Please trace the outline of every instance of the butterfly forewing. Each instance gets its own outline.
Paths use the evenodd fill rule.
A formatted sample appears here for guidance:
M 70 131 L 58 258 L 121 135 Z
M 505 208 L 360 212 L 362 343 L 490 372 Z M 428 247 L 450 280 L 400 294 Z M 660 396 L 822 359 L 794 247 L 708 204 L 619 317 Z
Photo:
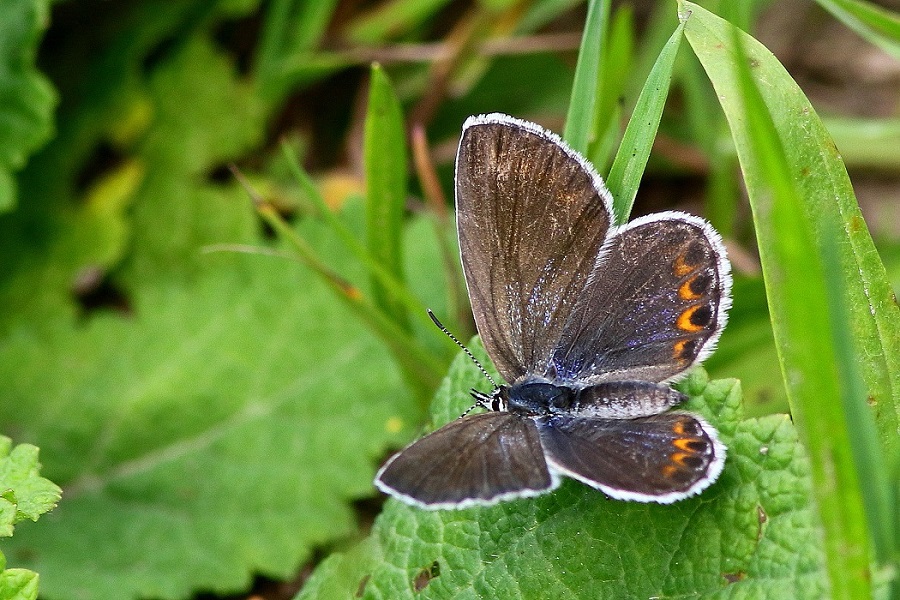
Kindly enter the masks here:
M 559 482 L 548 469 L 534 421 L 508 412 L 487 412 L 458 419 L 413 443 L 392 458 L 377 475 L 376 484 L 379 488 L 408 502 L 426 508 L 457 508 L 478 504 L 487 504 L 514 497 L 535 495 L 552 489 Z
M 698 493 L 718 477 L 723 465 L 725 448 L 718 440 L 714 429 L 697 417 L 682 413 L 667 413 L 636 419 L 589 419 L 563 415 L 544 417 L 538 421 L 541 439 L 550 465 L 560 472 L 601 490 L 615 498 L 641 501 L 672 502 Z
M 730 275 L 719 236 L 702 219 L 681 213 L 664 213 L 635 221 L 612 236 L 570 316 L 546 374 L 558 379 L 584 382 L 622 380 L 664 381 L 682 373 L 709 353 L 725 323 L 727 308 L 730 304 Z
M 484 345 L 501 374 L 511 383 L 522 376 L 544 371 L 569 315 L 581 293 L 609 230 L 610 216 L 607 194 L 599 177 L 555 136 L 533 125 L 498 114 L 470 119 L 465 125 L 457 158 L 456 183 L 457 220 L 462 262 L 475 320 Z

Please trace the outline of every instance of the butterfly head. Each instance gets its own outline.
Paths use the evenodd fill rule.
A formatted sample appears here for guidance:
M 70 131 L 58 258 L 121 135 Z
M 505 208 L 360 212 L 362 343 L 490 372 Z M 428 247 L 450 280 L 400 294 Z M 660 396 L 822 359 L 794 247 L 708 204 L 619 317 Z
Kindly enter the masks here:
M 470 389 L 470 394 L 476 401 L 476 406 L 480 406 L 488 410 L 496 412 L 508 410 L 509 390 L 508 386 L 497 386 L 488 395 L 475 389 Z

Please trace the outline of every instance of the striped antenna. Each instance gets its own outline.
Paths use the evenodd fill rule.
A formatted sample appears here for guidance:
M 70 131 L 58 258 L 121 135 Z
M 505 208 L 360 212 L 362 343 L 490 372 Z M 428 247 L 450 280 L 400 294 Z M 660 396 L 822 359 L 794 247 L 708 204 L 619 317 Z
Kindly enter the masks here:
M 466 346 L 465 346 L 442 324 L 431 310 L 432 309 L 426 309 L 429 316 L 436 326 L 445 334 L 457 345 L 462 349 L 489 381 L 495 389 L 499 387 L 491 376 Z

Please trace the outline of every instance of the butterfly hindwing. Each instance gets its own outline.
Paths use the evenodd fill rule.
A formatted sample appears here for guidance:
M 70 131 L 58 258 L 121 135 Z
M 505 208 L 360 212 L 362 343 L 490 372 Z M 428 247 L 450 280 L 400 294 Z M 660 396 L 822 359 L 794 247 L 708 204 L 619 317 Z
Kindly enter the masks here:
M 459 508 L 470 505 L 489 504 L 509 498 L 535 495 L 555 488 L 559 481 L 548 469 L 534 420 L 507 412 L 488 412 L 460 418 L 413 443 L 390 459 L 376 476 L 376 485 L 382 490 L 423 508 Z
M 697 416 L 674 412 L 633 419 L 603 419 L 574 417 L 570 415 L 552 415 L 538 419 L 541 440 L 550 465 L 561 473 L 603 491 L 613 498 L 649 502 L 670 503 L 702 491 L 718 477 L 724 462 L 725 448 L 718 440 L 716 430 Z

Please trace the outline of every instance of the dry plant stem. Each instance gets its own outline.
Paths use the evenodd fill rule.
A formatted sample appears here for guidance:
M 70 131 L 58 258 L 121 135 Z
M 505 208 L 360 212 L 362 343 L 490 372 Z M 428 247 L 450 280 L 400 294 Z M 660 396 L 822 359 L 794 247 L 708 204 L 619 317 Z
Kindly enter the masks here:
M 476 36 L 483 28 L 486 13 L 476 10 L 469 11 L 460 18 L 446 37 L 448 50 L 447 57 L 436 61 L 431 65 L 425 94 L 412 110 L 410 116 L 410 122 L 427 124 L 445 96 L 451 74 L 460 62 L 466 50 L 473 46 Z
M 383 64 L 437 62 L 451 59 L 456 48 L 445 42 L 416 44 L 398 44 L 381 47 L 359 47 L 340 52 L 338 56 L 350 62 L 362 64 L 377 62 Z M 499 38 L 487 40 L 474 46 L 473 54 L 487 58 L 503 56 L 575 51 L 579 48 L 581 33 L 576 31 L 528 36 Z

